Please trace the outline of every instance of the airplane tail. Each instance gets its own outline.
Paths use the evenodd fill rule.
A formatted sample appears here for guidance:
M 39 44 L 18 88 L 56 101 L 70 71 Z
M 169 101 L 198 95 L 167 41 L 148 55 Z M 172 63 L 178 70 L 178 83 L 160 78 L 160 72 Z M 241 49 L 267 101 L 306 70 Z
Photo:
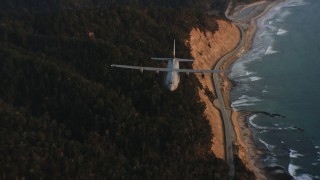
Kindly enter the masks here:
M 178 61 L 181 62 L 192 62 L 195 60 L 191 59 L 186 59 L 176 58 L 175 55 L 175 38 L 174 40 L 173 53 L 173 58 Z
M 173 51 L 173 58 L 150 58 L 153 60 L 168 60 L 166 61 L 174 59 L 180 62 L 192 62 L 195 60 L 191 59 L 186 59 L 176 58 L 175 55 L 176 57 L 175 48 L 175 40 L 174 38 Z
M 175 58 L 175 38 L 174 40 L 173 53 L 173 58 Z

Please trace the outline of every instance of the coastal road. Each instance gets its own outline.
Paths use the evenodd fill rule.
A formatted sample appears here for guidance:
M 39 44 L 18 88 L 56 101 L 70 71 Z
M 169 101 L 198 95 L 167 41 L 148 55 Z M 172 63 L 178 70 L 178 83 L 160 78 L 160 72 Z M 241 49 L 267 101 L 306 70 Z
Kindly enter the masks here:
M 229 171 L 229 175 L 230 179 L 234 179 L 234 173 L 235 173 L 234 169 L 233 148 L 233 144 L 236 139 L 235 131 L 233 125 L 231 118 L 231 111 L 227 109 L 224 102 L 224 98 L 221 91 L 222 87 L 221 86 L 221 81 L 218 73 L 213 73 L 213 79 L 216 93 L 218 100 L 223 121 L 224 138 L 225 150 L 225 160 L 226 160 L 228 164 L 230 169 Z M 244 29 L 241 24 L 237 23 L 236 24 L 240 31 L 240 41 L 235 49 L 230 52 L 224 56 L 219 60 L 214 68 L 214 70 L 220 70 L 220 69 L 224 62 L 230 58 L 234 57 L 237 53 L 242 52 L 245 44 Z
M 228 59 L 238 57 L 242 54 L 248 50 L 248 43 L 251 37 L 247 37 L 245 32 L 252 23 L 261 15 L 265 14 L 271 6 L 272 7 L 279 2 L 275 1 L 271 4 L 264 2 L 259 2 L 250 4 L 246 7 L 239 11 L 239 13 L 233 17 L 228 16 L 230 4 L 225 13 L 226 17 L 232 21 L 238 28 L 240 32 L 240 40 L 236 48 L 231 51 L 221 58 L 217 63 L 214 68 L 214 70 L 221 70 L 221 67 Z M 230 167 L 229 174 L 229 179 L 235 179 L 234 175 L 235 171 L 234 169 L 233 148 L 233 144 L 236 139 L 235 129 L 234 128 L 231 117 L 231 109 L 228 110 L 225 103 L 221 85 L 223 81 L 220 77 L 218 73 L 214 73 L 213 76 L 214 85 L 223 121 L 224 138 L 225 152 L 225 159 Z M 243 10 L 247 8 L 251 8 L 250 14 L 242 15 Z M 254 26 L 252 31 L 256 31 Z

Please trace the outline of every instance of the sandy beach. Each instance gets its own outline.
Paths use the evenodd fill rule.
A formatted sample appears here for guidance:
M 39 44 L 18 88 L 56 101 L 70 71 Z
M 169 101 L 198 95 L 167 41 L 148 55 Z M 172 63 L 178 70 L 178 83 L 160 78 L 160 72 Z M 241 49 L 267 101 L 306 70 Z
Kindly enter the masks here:
M 201 32 L 197 29 L 191 30 L 189 43 L 191 47 L 191 54 L 196 60 L 193 66 L 195 69 L 208 68 L 213 68 L 221 58 L 237 48 L 239 48 L 239 51 L 232 55 L 222 64 L 222 69 L 228 69 L 233 63 L 237 59 L 251 48 L 253 38 L 257 29 L 257 19 L 264 15 L 281 0 L 277 1 L 260 1 L 250 4 L 238 6 L 230 8 L 226 11 L 226 16 L 233 21 L 232 23 L 221 20 L 218 21 L 219 26 L 219 30 L 213 34 L 210 32 Z M 257 179 L 267 179 L 266 174 L 259 162 L 259 158 L 262 153 L 256 147 L 252 138 L 252 133 L 248 126 L 246 118 L 247 114 L 240 113 L 232 110 L 230 103 L 230 98 L 229 93 L 232 87 L 232 84 L 228 78 L 227 74 L 221 74 L 222 84 L 222 91 L 226 108 L 231 111 L 231 118 L 236 135 L 235 148 L 235 152 L 249 169 L 253 171 Z M 213 102 L 207 95 L 205 89 L 199 89 L 200 100 L 206 104 L 205 114 L 211 125 L 213 134 L 212 144 L 212 150 L 218 158 L 224 159 L 224 135 L 222 123 L 222 118 L 219 112 L 219 106 L 216 99 Z M 207 77 L 203 78 L 199 74 L 198 78 L 202 85 L 216 97 L 214 87 L 212 81 L 212 77 Z M 247 11 L 250 7 L 249 13 L 242 17 L 241 13 Z M 238 47 L 240 41 L 244 41 L 242 47 Z M 240 28 L 245 34 L 241 34 Z

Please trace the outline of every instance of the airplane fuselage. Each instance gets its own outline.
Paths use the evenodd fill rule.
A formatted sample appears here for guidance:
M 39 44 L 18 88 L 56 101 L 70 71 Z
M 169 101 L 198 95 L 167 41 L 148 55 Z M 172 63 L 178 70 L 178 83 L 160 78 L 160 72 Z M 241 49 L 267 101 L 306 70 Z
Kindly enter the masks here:
M 180 76 L 178 72 L 179 71 L 174 71 L 175 69 L 179 69 L 179 61 L 174 58 L 170 60 L 169 59 L 167 66 L 167 67 L 169 70 L 166 75 L 165 81 L 165 85 L 168 90 L 173 91 L 177 89 L 180 81 Z

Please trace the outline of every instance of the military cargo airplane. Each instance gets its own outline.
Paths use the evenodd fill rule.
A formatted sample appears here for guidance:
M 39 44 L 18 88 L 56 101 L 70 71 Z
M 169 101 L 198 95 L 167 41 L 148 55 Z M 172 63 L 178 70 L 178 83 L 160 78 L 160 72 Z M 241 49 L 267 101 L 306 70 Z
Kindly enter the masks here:
M 191 59 L 186 59 L 176 58 L 175 55 L 175 41 L 174 39 L 173 52 L 173 57 L 171 58 L 152 58 L 150 59 L 155 60 L 168 61 L 167 68 L 151 67 L 133 66 L 112 64 L 111 67 L 123 68 L 140 70 L 142 72 L 146 70 L 147 71 L 154 71 L 158 73 L 161 72 L 166 72 L 165 85 L 168 90 L 173 91 L 177 89 L 180 81 L 180 74 L 178 73 L 185 73 L 189 76 L 189 73 L 201 73 L 204 78 L 204 73 L 216 73 L 227 72 L 229 71 L 217 70 L 204 70 L 184 69 L 179 69 L 179 62 L 192 62 L 195 60 Z

